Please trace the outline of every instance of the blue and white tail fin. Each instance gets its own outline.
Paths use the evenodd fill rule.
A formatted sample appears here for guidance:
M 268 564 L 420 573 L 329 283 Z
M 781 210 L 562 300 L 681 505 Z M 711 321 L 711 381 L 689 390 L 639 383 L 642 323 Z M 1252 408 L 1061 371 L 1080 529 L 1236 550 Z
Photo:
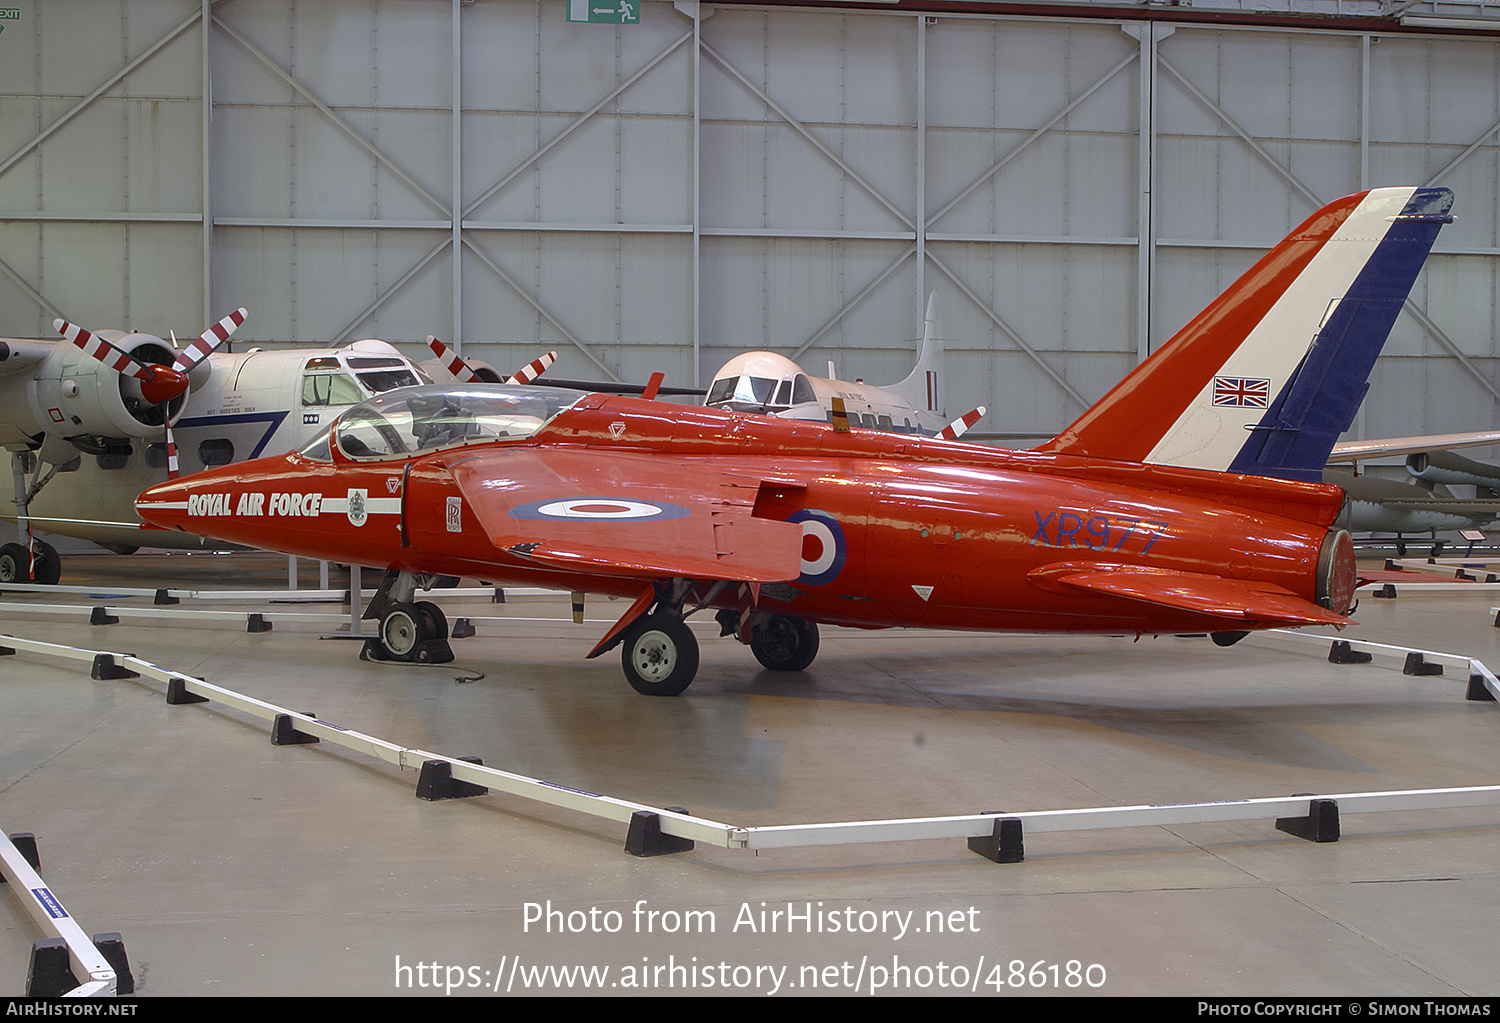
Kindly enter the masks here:
M 1313 215 L 1065 431 L 1038 450 L 1303 480 L 1319 480 L 1333 445 L 1353 421 L 1376 360 L 1443 224 L 1452 222 L 1450 189 L 1405 187 L 1372 190 L 1334 201 Z

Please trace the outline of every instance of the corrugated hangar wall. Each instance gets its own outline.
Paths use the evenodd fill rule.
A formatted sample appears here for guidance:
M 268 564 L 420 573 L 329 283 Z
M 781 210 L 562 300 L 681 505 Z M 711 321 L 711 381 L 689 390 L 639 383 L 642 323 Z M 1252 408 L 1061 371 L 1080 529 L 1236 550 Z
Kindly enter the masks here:
M 420 357 L 431 332 L 504 369 L 559 348 L 559 376 L 703 383 L 730 354 L 757 347 L 789 353 L 810 370 L 891 383 L 909 371 L 926 291 L 939 293 L 947 331 L 946 406 L 952 415 L 985 403 L 990 435 L 1048 436 L 1075 416 L 1320 203 L 1370 185 L 1435 183 L 1455 189 L 1458 222 L 1445 230 L 1381 361 L 1360 428 L 1368 437 L 1497 427 L 1496 319 L 1500 178 L 1500 45 L 1488 38 L 869 11 L 639 3 L 636 24 L 572 24 L 563 0 L 285 0 L 24 2 L 0 10 L 0 335 L 49 337 L 52 318 L 189 336 L 240 303 L 252 311 L 236 342 L 275 345 L 382 336 Z

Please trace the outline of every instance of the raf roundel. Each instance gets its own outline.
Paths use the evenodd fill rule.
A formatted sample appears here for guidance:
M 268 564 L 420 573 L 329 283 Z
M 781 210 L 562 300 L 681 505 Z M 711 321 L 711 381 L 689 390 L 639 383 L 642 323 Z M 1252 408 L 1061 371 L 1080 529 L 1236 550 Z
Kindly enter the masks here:
M 513 508 L 510 513 L 513 517 L 534 520 L 593 521 L 632 521 L 636 522 L 670 520 L 690 515 L 689 508 L 664 502 L 653 502 L 610 497 L 575 497 L 577 498 L 551 499 L 531 502 Z
M 837 520 L 824 511 L 809 509 L 792 514 L 787 521 L 801 524 L 802 530 L 802 553 L 800 582 L 811 585 L 824 585 L 838 577 L 844 564 L 846 552 L 844 532 Z

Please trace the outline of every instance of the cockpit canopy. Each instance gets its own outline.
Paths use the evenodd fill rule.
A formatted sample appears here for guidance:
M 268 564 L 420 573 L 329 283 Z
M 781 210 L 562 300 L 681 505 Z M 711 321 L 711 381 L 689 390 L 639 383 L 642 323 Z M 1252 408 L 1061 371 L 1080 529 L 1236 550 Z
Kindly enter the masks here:
M 793 361 L 771 352 L 753 352 L 733 358 L 719 370 L 710 388 L 705 405 L 739 411 L 772 414 L 783 412 L 795 406 L 817 402 L 817 396 L 810 380 Z
M 319 460 L 330 460 L 329 437 L 345 457 L 358 460 L 408 458 L 421 453 L 454 446 L 529 438 L 554 417 L 585 396 L 585 392 L 560 388 L 478 384 L 458 385 L 447 384 L 405 388 L 381 394 L 343 412 L 330 429 L 302 451 L 305 456 Z

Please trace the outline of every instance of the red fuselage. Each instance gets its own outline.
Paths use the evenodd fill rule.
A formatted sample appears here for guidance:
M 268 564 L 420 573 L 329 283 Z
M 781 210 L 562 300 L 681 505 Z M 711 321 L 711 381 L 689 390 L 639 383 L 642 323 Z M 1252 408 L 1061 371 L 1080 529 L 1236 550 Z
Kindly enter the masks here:
M 801 574 L 759 584 L 759 608 L 824 623 L 1010 631 L 1197 632 L 1231 628 L 1216 614 L 1070 586 L 1060 580 L 1074 572 L 1154 571 L 1263 585 L 1344 614 L 1353 595 L 1353 561 L 1346 536 L 1329 532 L 1343 498 L 1338 487 L 1045 453 L 1005 451 L 903 435 L 835 431 L 824 425 L 595 394 L 564 410 L 530 438 L 448 448 L 408 458 L 356 459 L 334 449 L 327 461 L 295 453 L 235 465 L 153 487 L 137 503 L 142 517 L 156 526 L 296 555 L 377 567 L 634 597 L 661 573 L 537 562 L 516 551 L 512 540 L 527 538 L 526 508 L 576 506 L 581 518 L 546 522 L 551 535 L 606 551 L 633 528 L 633 520 L 601 518 L 585 503 L 589 495 L 608 495 L 607 506 L 631 507 L 632 487 L 651 508 L 734 477 L 749 481 L 755 519 L 802 522 Z M 533 466 L 542 455 L 589 467 L 561 490 L 554 474 L 539 478 Z M 483 483 L 460 486 L 462 465 L 478 456 L 486 459 Z M 473 514 L 477 503 L 505 511 L 505 529 Z M 728 587 L 712 603 L 735 607 L 736 587 Z M 1281 622 L 1249 620 L 1246 629 Z

